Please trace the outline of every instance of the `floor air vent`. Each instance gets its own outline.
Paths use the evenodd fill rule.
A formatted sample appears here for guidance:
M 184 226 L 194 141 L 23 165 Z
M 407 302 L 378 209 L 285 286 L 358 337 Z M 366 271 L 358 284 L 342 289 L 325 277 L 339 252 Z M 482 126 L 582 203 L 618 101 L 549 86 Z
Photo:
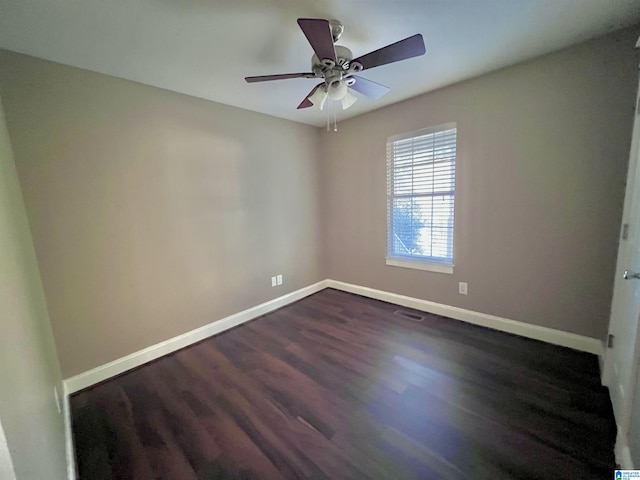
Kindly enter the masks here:
M 404 317 L 413 321 L 415 321 L 419 322 L 423 320 L 424 316 L 405 311 L 401 310 L 397 310 L 393 313 L 396 315 Z

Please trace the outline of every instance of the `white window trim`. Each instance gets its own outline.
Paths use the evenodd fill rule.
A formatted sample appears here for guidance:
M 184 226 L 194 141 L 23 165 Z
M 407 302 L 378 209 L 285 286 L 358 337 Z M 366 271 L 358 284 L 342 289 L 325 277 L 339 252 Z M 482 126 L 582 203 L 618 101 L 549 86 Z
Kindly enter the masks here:
M 414 269 L 439 273 L 450 274 L 454 274 L 454 263 L 437 263 L 429 259 L 411 258 L 386 257 L 386 265 L 391 266 Z M 391 142 L 403 140 L 419 136 L 433 133 L 454 128 L 457 129 L 457 122 L 448 122 L 442 124 L 413 131 L 399 134 L 392 136 L 387 139 L 387 145 Z
M 387 142 L 394 142 L 407 139 L 439 132 L 445 130 L 457 128 L 457 122 L 449 122 L 434 126 L 403 133 L 392 136 L 388 138 Z
M 386 260 L 386 265 L 407 268 L 428 271 L 439 273 L 450 274 L 454 274 L 454 265 L 443 265 L 439 264 L 422 262 L 416 259 L 412 260 L 401 260 L 393 258 L 387 257 Z

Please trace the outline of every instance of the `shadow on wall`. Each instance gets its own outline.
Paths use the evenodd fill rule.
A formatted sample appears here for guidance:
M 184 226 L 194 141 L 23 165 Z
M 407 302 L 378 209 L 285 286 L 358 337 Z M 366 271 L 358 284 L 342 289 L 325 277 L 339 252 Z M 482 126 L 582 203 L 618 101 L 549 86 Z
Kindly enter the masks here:
M 245 149 L 239 142 L 231 138 L 179 124 L 171 124 L 171 135 L 166 135 L 143 156 L 128 164 L 124 183 L 127 233 L 130 237 L 132 271 L 136 277 L 130 285 L 137 294 L 135 300 L 141 310 L 162 309 L 156 313 L 167 315 L 167 307 L 174 308 L 177 316 L 186 303 L 205 317 L 212 303 L 224 303 L 224 297 L 235 291 L 241 292 L 244 283 L 251 274 L 251 262 L 245 261 L 249 247 L 249 234 L 251 230 L 248 193 L 249 175 Z M 157 293 L 160 286 L 163 298 L 154 308 L 148 299 Z M 141 179 L 151 175 L 144 192 L 140 192 Z M 154 279 L 151 285 L 148 278 Z
M 188 271 L 191 288 L 208 295 L 215 295 L 220 279 L 207 274 L 201 265 L 209 265 L 211 269 L 227 272 L 223 282 L 233 289 L 242 287 L 242 282 L 251 274 L 249 262 L 238 261 L 249 248 L 247 235 L 250 231 L 248 188 L 247 161 L 243 146 L 233 139 L 212 136 L 204 131 L 197 137 L 192 130 L 188 142 L 172 143 L 165 145 L 169 151 L 169 156 L 180 160 L 170 164 L 168 174 L 165 178 L 170 182 L 165 190 L 174 196 L 168 205 L 169 217 L 182 224 L 178 230 L 182 236 L 176 240 L 185 245 L 182 263 Z

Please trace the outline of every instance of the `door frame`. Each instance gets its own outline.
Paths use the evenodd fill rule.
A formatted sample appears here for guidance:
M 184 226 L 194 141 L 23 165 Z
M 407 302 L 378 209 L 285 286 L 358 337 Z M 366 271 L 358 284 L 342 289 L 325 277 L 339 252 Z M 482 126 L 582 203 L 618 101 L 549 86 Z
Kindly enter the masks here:
M 629 299 L 621 297 L 621 282 L 628 282 L 623 277 L 624 271 L 630 268 L 634 252 L 629 247 L 623 234 L 626 227 L 628 237 L 636 236 L 640 237 L 640 116 L 640 79 L 639 77 L 634 116 L 633 129 L 622 218 L 614 283 L 614 290 L 612 302 L 608 333 L 615 336 L 626 312 L 626 303 Z M 608 340 L 604 346 L 601 381 L 610 389 L 623 389 L 625 393 L 621 412 L 616 419 L 618 433 L 616 439 L 615 451 L 616 461 L 623 469 L 634 469 L 629 447 L 628 436 L 630 429 L 638 377 L 640 370 L 640 331 L 639 318 L 635 318 L 636 328 L 636 336 L 632 352 L 625 353 L 631 358 L 631 369 L 628 378 L 623 379 L 624 385 L 617 384 L 613 385 L 615 359 L 611 353 L 614 349 L 608 348 Z M 636 44 L 636 48 L 640 48 L 640 37 Z M 635 246 L 640 248 L 640 242 Z

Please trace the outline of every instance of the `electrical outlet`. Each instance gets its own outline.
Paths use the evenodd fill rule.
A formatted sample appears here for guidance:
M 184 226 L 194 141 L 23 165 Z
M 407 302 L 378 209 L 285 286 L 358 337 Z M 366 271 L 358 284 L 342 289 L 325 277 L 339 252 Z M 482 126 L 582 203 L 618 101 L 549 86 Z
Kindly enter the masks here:
M 277 274 L 277 285 L 282 285 L 283 281 L 283 277 L 280 273 L 278 276 Z
M 467 295 L 468 291 L 468 283 L 464 282 L 459 282 L 459 294 Z
M 277 285 L 277 280 L 275 276 L 274 276 L 272 277 L 271 278 L 271 286 L 274 287 Z
M 58 410 L 59 413 L 62 413 L 62 403 L 61 398 L 58 392 L 57 387 L 54 386 L 54 394 L 56 406 Z

